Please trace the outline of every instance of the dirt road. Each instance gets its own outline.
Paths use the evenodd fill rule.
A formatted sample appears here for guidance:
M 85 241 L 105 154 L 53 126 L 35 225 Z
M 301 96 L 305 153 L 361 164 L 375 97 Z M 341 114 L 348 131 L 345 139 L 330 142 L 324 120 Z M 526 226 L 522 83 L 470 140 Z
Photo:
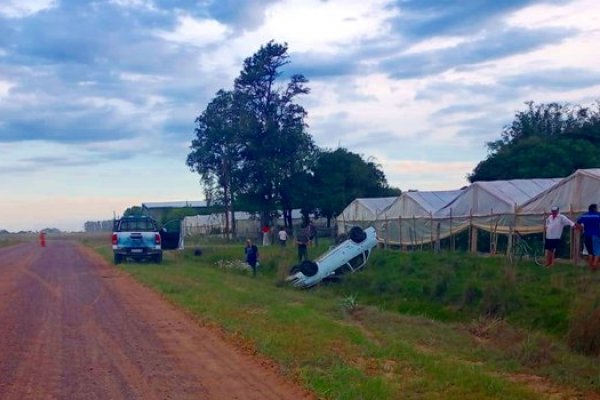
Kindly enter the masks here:
M 148 289 L 140 286 L 124 273 L 109 265 L 89 249 L 68 241 L 51 241 L 45 249 L 31 243 L 0 249 L 0 400 L 47 399 L 147 399 L 301 399 L 310 398 L 306 392 L 277 375 L 272 369 L 238 351 L 212 331 L 199 325 Z

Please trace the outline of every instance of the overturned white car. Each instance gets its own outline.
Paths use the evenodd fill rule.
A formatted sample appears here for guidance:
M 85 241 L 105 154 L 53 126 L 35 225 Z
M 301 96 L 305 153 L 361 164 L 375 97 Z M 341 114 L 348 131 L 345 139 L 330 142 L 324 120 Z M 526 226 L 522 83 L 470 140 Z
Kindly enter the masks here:
M 286 280 L 290 282 L 293 286 L 307 288 L 315 285 L 325 279 L 335 277 L 348 272 L 353 272 L 362 268 L 366 263 L 370 255 L 372 250 L 377 244 L 375 228 L 371 227 L 364 230 L 359 227 L 353 227 L 348 234 L 349 238 L 340 244 L 326 252 L 314 261 L 305 261 L 291 268 L 290 273 Z

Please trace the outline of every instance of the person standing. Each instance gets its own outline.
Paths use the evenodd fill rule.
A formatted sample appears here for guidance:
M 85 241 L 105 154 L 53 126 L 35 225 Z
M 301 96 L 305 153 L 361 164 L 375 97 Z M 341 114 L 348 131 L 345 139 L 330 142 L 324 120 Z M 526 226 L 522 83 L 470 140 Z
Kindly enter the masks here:
M 262 229 L 263 238 L 262 239 L 262 245 L 265 246 L 269 246 L 270 242 L 269 237 L 270 232 L 270 228 L 268 224 L 265 224 Z
M 551 214 L 546 218 L 545 225 L 545 246 L 544 244 L 545 252 L 545 267 L 548 268 L 552 267 L 554 263 L 556 251 L 560 243 L 563 230 L 565 226 L 575 227 L 575 223 L 565 216 L 559 213 L 559 207 L 553 206 L 551 209 Z
M 318 245 L 317 232 L 316 226 L 314 225 L 313 221 L 310 221 L 308 226 L 309 240 L 310 244 L 315 246 Z
M 40 231 L 39 236 L 40 246 L 42 247 L 46 247 L 46 232 L 44 231 Z
M 257 246 L 253 244 L 251 240 L 247 238 L 246 242 L 246 246 L 244 250 L 247 264 L 251 267 L 254 276 L 256 276 L 256 269 L 259 258 L 259 255 Z
M 278 237 L 280 246 L 283 248 L 287 247 L 286 246 L 287 240 L 287 232 L 284 227 L 281 227 L 278 233 Z
M 308 259 L 307 247 L 309 240 L 307 231 L 307 227 L 302 227 L 298 232 L 296 236 L 296 241 L 298 252 L 298 261 L 299 263 L 303 261 Z
M 598 213 L 598 205 L 594 203 L 588 207 L 588 212 L 584 214 L 577 219 L 577 223 L 579 227 L 583 226 L 584 234 L 584 243 L 588 252 L 588 266 L 593 272 L 599 268 L 600 250 L 600 213 Z

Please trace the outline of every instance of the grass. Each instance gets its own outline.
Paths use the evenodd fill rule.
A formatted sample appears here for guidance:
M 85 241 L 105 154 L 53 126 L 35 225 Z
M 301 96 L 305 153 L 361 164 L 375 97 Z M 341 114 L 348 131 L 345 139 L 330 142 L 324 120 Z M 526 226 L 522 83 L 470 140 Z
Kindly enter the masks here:
M 600 364 L 597 357 L 587 357 L 569 351 L 565 338 L 569 328 L 569 315 L 583 294 L 598 293 L 599 277 L 570 266 L 561 266 L 549 272 L 528 264 L 510 267 L 500 258 L 477 258 L 462 254 L 394 253 L 378 249 L 364 271 L 344 277 L 342 282 L 301 291 L 290 288 L 282 281 L 295 259 L 295 248 L 261 247 L 261 265 L 256 279 L 237 262 L 242 259 L 242 245 L 215 245 L 204 246 L 202 257 L 193 256 L 193 249 L 167 255 L 162 265 L 130 263 L 123 266 L 132 276 L 161 293 L 170 301 L 189 311 L 205 323 L 221 327 L 230 340 L 250 352 L 256 352 L 275 361 L 283 374 L 312 390 L 322 399 L 507 399 L 584 398 L 593 393 L 600 396 Z M 327 248 L 323 245 L 308 250 L 314 258 Z M 109 260 L 111 256 L 108 246 L 95 246 Z

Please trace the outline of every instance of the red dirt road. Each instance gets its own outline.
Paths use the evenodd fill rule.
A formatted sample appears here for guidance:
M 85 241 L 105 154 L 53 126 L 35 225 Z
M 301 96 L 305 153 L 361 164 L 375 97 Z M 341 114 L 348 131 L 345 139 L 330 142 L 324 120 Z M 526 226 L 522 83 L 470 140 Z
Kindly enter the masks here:
M 141 399 L 145 400 L 162 399 L 310 399 L 309 394 L 276 374 L 272 369 L 238 351 L 212 331 L 199 325 L 148 289 L 139 285 L 125 274 L 111 266 L 90 250 L 71 241 L 48 241 L 48 247 L 42 248 L 32 243 L 0 249 L 0 400 L 49 399 Z

